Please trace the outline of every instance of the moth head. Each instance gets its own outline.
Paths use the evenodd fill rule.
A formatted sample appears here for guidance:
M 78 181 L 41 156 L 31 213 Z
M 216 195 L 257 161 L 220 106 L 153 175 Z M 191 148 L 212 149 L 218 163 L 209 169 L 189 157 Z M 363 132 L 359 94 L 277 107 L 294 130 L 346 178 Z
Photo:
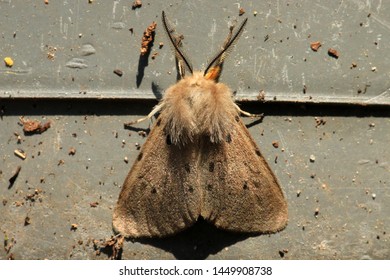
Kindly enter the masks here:
M 220 51 L 216 54 L 208 65 L 204 73 L 204 77 L 209 80 L 218 81 L 223 67 L 223 64 L 227 56 L 228 56 L 238 40 L 243 31 L 248 19 L 247 17 L 239 26 L 237 30 L 234 33 L 234 25 L 229 28 L 229 33 L 222 46 Z M 193 71 L 192 65 L 182 49 L 182 36 L 177 34 L 167 19 L 164 10 L 162 13 L 162 20 L 164 28 L 172 45 L 175 55 L 178 67 L 178 71 L 181 79 L 185 77 L 186 68 L 187 68 L 192 75 Z

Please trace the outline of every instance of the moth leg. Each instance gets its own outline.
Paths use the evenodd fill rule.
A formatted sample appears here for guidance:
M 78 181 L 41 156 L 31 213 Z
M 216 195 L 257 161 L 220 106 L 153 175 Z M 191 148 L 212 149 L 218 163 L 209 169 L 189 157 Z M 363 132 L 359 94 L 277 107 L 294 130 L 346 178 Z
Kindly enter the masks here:
M 153 108 L 153 109 L 147 116 L 134 121 L 130 121 L 130 122 L 124 124 L 127 126 L 135 124 L 137 124 L 151 118 L 157 113 L 161 110 L 162 106 L 162 104 L 158 104 L 158 105 Z
M 262 114 L 254 114 L 241 110 L 241 108 L 236 104 L 235 104 L 237 111 L 242 115 L 249 117 L 260 117 L 260 118 L 264 116 L 263 112 Z

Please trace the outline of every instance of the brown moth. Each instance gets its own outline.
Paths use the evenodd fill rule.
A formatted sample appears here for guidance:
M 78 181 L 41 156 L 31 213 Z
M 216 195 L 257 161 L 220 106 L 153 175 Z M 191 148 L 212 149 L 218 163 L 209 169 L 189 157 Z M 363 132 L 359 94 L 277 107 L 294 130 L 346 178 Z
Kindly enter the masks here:
M 218 82 L 224 60 L 244 29 L 246 18 L 235 33 L 232 28 L 220 51 L 204 72 L 194 72 L 191 65 L 181 49 L 179 37 L 175 35 L 163 11 L 162 16 L 163 25 L 174 48 L 181 80 L 166 90 L 164 97 L 148 116 L 135 122 L 135 124 L 159 113 L 150 133 L 124 183 L 113 216 L 113 227 L 115 231 L 127 237 L 162 237 L 174 234 L 191 226 L 201 217 L 221 229 L 235 232 L 252 233 L 274 233 L 286 227 L 288 217 L 286 200 L 276 178 L 241 119 L 239 115 L 254 116 L 241 110 L 234 102 L 232 92 L 226 85 Z M 185 76 L 185 67 L 192 75 Z

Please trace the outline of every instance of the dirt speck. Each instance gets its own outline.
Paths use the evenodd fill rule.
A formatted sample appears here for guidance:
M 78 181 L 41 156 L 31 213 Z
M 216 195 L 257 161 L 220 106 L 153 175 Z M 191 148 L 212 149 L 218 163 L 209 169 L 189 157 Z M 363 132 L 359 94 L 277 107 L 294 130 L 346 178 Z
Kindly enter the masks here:
M 27 157 L 26 152 L 21 149 L 16 149 L 15 151 L 14 149 L 14 154 L 20 158 L 24 160 Z
M 314 212 L 314 216 L 317 218 L 319 214 L 319 208 L 316 208 Z
M 76 153 L 76 149 L 73 147 L 71 147 L 68 152 L 68 155 L 74 156 Z
M 322 118 L 318 117 L 314 117 L 314 119 L 316 123 L 315 127 L 317 128 L 318 127 L 322 125 L 325 125 L 326 124 L 326 120 Z
M 135 0 L 132 5 L 132 9 L 134 10 L 138 8 L 141 8 L 142 6 L 142 1 L 140 0 Z
M 260 102 L 265 102 L 265 92 L 264 90 L 260 90 L 257 96 L 257 100 L 262 101 Z
M 4 60 L 5 65 L 10 68 L 13 66 L 14 62 L 11 57 L 5 57 Z
M 12 187 L 16 180 L 21 170 L 21 166 L 17 166 L 17 167 L 13 173 L 14 174 L 10 177 L 9 182 L 9 184 L 8 189 L 12 188 Z
M 282 249 L 284 250 L 279 250 L 279 254 L 281 258 L 284 258 L 285 254 L 289 253 L 288 252 L 288 249 Z
M 119 69 L 115 69 L 114 71 L 113 69 L 113 73 L 120 77 L 124 76 L 123 75 L 123 71 Z
M 99 202 L 95 201 L 97 202 L 92 202 L 90 203 L 90 207 L 95 208 L 99 205 Z
M 340 55 L 339 51 L 333 48 L 329 48 L 328 51 L 328 55 L 334 58 L 338 59 Z
M 313 51 L 317 52 L 320 47 L 322 46 L 320 41 L 317 41 L 310 43 L 310 47 Z
M 24 226 L 29 226 L 27 225 L 31 224 L 31 220 L 29 216 L 26 216 L 24 222 Z

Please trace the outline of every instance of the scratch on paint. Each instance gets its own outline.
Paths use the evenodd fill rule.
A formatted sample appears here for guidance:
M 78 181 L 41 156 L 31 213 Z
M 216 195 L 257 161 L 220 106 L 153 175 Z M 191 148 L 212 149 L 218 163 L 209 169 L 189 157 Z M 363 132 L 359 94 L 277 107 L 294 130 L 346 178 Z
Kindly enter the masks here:
M 340 2 L 340 4 L 336 12 L 337 13 L 339 13 L 342 6 L 344 2 L 343 0 Z
M 285 64 L 282 69 L 282 79 L 284 84 L 288 84 L 287 85 L 290 90 L 292 90 L 292 82 L 293 81 L 289 80 L 288 73 L 287 65 Z
M 61 133 L 60 134 L 57 130 L 57 135 L 56 139 L 57 137 L 56 141 L 57 140 L 55 144 L 57 144 L 53 146 L 54 150 L 54 152 L 58 152 L 56 151 L 60 150 L 61 145 L 62 147 L 61 142 L 62 142 Z
M 379 2 L 376 9 L 378 14 L 379 12 L 380 14 L 380 10 L 382 5 L 382 0 L 379 0 Z
M 388 95 L 390 96 L 390 88 L 387 88 L 387 89 L 378 95 L 374 97 L 367 100 L 366 103 L 374 103 L 372 102 L 378 100 L 376 99 L 381 99 Z
M 112 18 L 115 19 L 116 10 L 117 4 L 118 6 L 118 1 L 114 1 L 113 4 L 112 14 Z
M 214 19 L 213 18 L 213 23 L 211 27 L 210 32 L 209 31 L 208 36 L 211 40 L 211 48 L 213 51 L 214 47 L 214 36 L 216 32 L 217 28 L 216 20 Z
M 285 138 L 280 130 L 277 130 L 278 135 L 283 148 L 285 149 L 285 153 L 282 153 L 286 161 L 285 167 L 288 174 L 291 174 L 292 172 L 290 166 L 291 166 L 290 161 L 289 159 L 293 157 L 293 154 L 288 147 L 287 143 L 285 139 Z M 287 156 L 288 154 L 288 158 L 286 158 Z
M 372 18 L 382 25 L 388 29 L 390 29 L 390 23 L 385 20 L 384 20 L 375 14 L 372 14 Z

